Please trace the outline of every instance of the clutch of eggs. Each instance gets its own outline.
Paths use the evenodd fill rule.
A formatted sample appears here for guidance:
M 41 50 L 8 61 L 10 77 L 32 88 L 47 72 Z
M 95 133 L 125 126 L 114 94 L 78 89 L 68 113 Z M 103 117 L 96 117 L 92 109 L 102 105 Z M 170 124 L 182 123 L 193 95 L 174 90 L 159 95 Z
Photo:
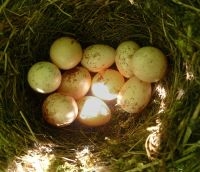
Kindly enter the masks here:
M 111 117 L 111 111 L 106 101 L 115 100 L 121 109 L 129 113 L 137 113 L 143 110 L 149 102 L 151 97 L 151 83 L 161 80 L 165 75 L 167 68 L 167 59 L 163 52 L 157 48 L 151 46 L 141 47 L 134 41 L 125 41 L 120 43 L 116 49 L 106 44 L 94 44 L 87 47 L 83 50 L 80 43 L 76 39 L 69 37 L 62 37 L 55 40 L 50 47 L 50 61 L 41 61 L 34 64 L 29 68 L 27 79 L 31 88 L 37 92 L 45 94 L 49 94 L 43 102 L 42 109 L 43 118 L 51 125 L 59 127 L 68 125 L 77 119 L 81 124 L 92 127 L 102 126 L 110 121 Z

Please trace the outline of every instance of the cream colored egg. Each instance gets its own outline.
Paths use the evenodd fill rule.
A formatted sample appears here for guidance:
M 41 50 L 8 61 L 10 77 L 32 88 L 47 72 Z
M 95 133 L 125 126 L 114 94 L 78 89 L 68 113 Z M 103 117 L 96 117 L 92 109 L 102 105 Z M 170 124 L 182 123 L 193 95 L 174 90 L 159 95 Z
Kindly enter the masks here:
M 129 77 L 133 76 L 133 72 L 131 68 L 132 68 L 131 64 L 131 60 L 136 51 L 141 47 L 135 42 L 133 41 L 125 41 L 121 43 L 117 46 L 116 53 L 115 61 L 117 68 L 122 75 L 127 78 L 131 78 Z
M 157 48 L 149 46 L 145 47 L 143 47 L 138 50 L 134 55 L 131 62 L 132 69 L 134 74 L 140 79 L 146 82 L 156 82 L 162 79 L 164 76 L 166 72 L 167 68 L 167 61 L 166 57 L 163 53 L 162 51 Z
M 28 77 L 27 75 L 28 82 L 31 88 L 36 91 L 40 93 L 50 93 L 56 90 L 59 86 L 61 82 L 61 73 L 57 66 L 51 62 L 41 61 L 42 62 L 38 62 L 31 66 L 31 67 L 28 72 Z
M 92 127 L 96 127 L 104 125 L 110 121 L 111 117 L 111 113 L 110 109 L 105 102 L 98 98 L 93 96 L 86 96 L 77 101 L 79 112 L 77 118 L 78 121 L 86 126 Z
M 144 82 L 133 76 L 128 80 L 125 83 L 121 89 L 117 98 L 117 104 L 125 111 L 131 113 L 136 113 L 141 111 L 146 107 L 150 100 L 151 96 L 151 84 L 146 82 Z
M 89 46 L 84 50 L 83 57 L 81 61 L 81 64 L 89 70 L 89 71 L 94 72 L 99 72 L 108 68 L 114 63 L 115 55 L 115 49 L 108 45 L 100 44 L 96 44 Z
M 112 100 L 116 99 L 119 92 L 119 91 L 123 85 L 125 81 L 124 82 L 124 78 L 117 70 L 111 69 L 107 69 L 103 71 L 98 73 L 93 77 L 92 82 L 91 88 L 93 95 L 98 97 L 104 100 Z
M 78 107 L 76 102 L 73 97 L 63 95 L 59 93 L 52 93 L 44 100 L 42 108 L 43 116 L 46 122 L 54 126 L 61 127 L 66 126 L 70 124 L 76 119 L 78 112 Z
M 73 38 L 69 37 L 63 37 L 59 38 L 53 42 L 50 48 L 50 58 L 53 63 L 57 65 L 60 69 L 64 69 L 65 70 L 70 69 L 74 67 L 81 61 L 82 55 L 82 48 L 79 42 Z
M 62 93 L 62 94 L 74 97 L 76 99 L 78 99 L 84 96 L 89 91 L 91 84 L 91 76 L 89 72 L 86 68 L 79 66 L 76 67 L 72 69 L 68 70 L 66 70 L 62 75 L 62 79 L 59 89 L 58 87 L 58 92 Z

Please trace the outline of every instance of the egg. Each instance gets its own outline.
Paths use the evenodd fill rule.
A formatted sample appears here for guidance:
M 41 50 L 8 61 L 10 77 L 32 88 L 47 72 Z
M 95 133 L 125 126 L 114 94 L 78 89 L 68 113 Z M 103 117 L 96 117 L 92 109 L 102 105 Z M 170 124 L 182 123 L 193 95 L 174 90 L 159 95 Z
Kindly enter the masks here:
M 108 45 L 100 44 L 94 44 L 89 46 L 84 50 L 83 55 L 83 57 L 81 61 L 81 64 L 85 67 L 91 72 L 99 72 L 108 68 L 114 63 L 115 55 L 115 49 Z
M 44 61 L 40 61 L 31 66 L 31 67 L 28 72 L 27 79 L 29 84 L 32 89 L 40 93 L 50 93 L 56 90 L 59 86 L 61 82 L 61 73 L 57 66 L 54 64 L 50 62 Z
M 166 72 L 167 68 L 167 61 L 166 57 L 162 51 L 157 48 L 149 46 L 147 46 L 139 49 L 134 55 L 131 61 L 132 70 L 135 76 L 136 76 L 141 80 L 145 81 L 146 82 L 156 82 L 162 79 L 164 76 Z
M 129 113 L 137 113 L 141 111 L 146 107 L 150 100 L 151 96 L 151 84 L 146 82 L 144 82 L 138 79 L 137 77 L 133 76 L 125 82 L 120 91 L 117 98 L 117 104 L 125 111 Z
M 69 70 L 64 71 L 63 75 L 62 73 L 62 78 L 61 83 L 58 89 L 58 93 L 59 92 L 65 95 L 71 96 L 76 99 L 78 99 L 82 97 L 89 91 L 91 84 L 91 76 L 89 72 L 86 68 L 79 66 L 78 66 L 74 68 Z
M 50 48 L 50 57 L 51 61 L 59 67 L 59 68 L 64 70 L 71 69 L 77 65 L 81 60 L 82 56 L 82 48 L 79 42 L 73 38 L 69 37 L 62 37 L 57 39 L 52 43 L 52 44 Z
M 92 78 L 92 83 L 91 88 L 93 95 L 100 98 L 104 100 L 112 100 L 116 99 L 119 92 L 119 91 L 123 85 L 125 81 L 124 82 L 124 78 L 117 70 L 111 69 L 107 69 L 94 75 L 93 80 Z
M 100 99 L 94 96 L 84 96 L 84 97 L 80 99 L 77 101 L 79 112 L 77 118 L 78 121 L 82 124 L 86 126 L 92 127 L 96 127 L 104 125 L 110 121 L 111 117 L 111 111 L 107 104 Z
M 132 68 L 131 64 L 131 60 L 136 51 L 141 47 L 135 42 L 133 41 L 125 41 L 121 43 L 117 46 L 116 53 L 115 61 L 117 68 L 122 75 L 127 78 L 131 78 L 129 77 L 133 76 L 133 72 L 131 68 Z
M 66 126 L 72 123 L 76 118 L 78 114 L 78 107 L 76 102 L 73 97 L 63 95 L 59 93 L 56 92 L 51 94 L 44 100 L 42 107 L 42 110 L 43 116 L 46 122 L 53 126 L 60 127 Z

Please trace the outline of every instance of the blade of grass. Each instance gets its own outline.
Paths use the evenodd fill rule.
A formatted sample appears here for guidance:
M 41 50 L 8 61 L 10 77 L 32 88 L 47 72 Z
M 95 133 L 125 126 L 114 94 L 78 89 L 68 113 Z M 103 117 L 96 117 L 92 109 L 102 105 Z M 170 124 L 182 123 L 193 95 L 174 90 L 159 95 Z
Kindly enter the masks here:
M 22 111 L 20 111 L 20 115 L 21 115 L 25 123 L 31 134 L 33 138 L 36 143 L 39 143 L 34 133 L 29 124 L 24 115 Z

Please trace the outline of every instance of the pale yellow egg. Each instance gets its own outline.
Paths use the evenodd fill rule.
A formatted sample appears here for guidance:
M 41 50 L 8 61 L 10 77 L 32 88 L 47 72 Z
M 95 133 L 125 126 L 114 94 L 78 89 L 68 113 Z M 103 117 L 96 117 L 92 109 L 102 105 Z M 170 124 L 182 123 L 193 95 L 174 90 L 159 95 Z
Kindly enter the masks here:
M 164 76 L 166 72 L 167 68 L 167 61 L 166 57 L 162 51 L 157 48 L 149 46 L 145 47 L 143 47 L 136 51 L 131 61 L 132 70 L 135 76 L 136 76 L 141 80 L 145 81 L 146 82 L 156 82 L 162 79 Z
M 61 82 L 61 73 L 57 66 L 54 64 L 50 62 L 44 61 L 40 61 L 31 66 L 31 67 L 28 72 L 28 77 L 27 75 L 28 82 L 31 88 L 36 91 L 40 93 L 50 93 L 56 90 L 59 86 Z
M 79 42 L 73 38 L 69 37 L 62 37 L 57 39 L 52 43 L 52 44 L 50 48 L 50 57 L 51 61 L 55 64 L 61 69 L 65 70 L 70 69 L 74 67 L 81 61 L 82 55 L 82 48 Z

